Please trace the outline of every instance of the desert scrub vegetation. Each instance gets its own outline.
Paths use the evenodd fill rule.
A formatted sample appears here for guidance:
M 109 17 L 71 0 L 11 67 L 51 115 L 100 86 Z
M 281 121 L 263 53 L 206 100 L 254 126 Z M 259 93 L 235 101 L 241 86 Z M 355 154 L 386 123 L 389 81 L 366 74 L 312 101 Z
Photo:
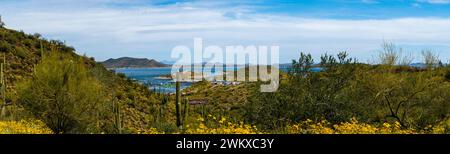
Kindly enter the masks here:
M 446 120 L 434 126 L 428 126 L 423 130 L 417 130 L 409 128 L 403 128 L 399 122 L 390 123 L 368 124 L 359 122 L 356 118 L 353 118 L 348 121 L 335 124 L 330 123 L 326 120 L 315 122 L 309 119 L 295 124 L 289 125 L 281 131 L 271 132 L 269 133 L 295 134 L 438 134 L 449 133 L 450 129 L 450 120 Z M 186 125 L 185 128 L 180 131 L 174 132 L 168 132 L 174 134 L 261 134 L 268 133 L 258 130 L 256 126 L 248 124 L 244 124 L 243 122 L 233 122 L 224 117 L 218 118 L 209 114 L 207 119 L 199 117 L 192 123 Z M 37 120 L 23 120 L 19 121 L 0 121 L 0 134 L 50 134 L 54 133 L 41 121 Z M 148 129 L 136 131 L 137 134 L 165 134 L 166 132 L 153 128 L 148 128 Z
M 53 52 L 51 54 L 45 55 L 44 59 L 35 66 L 32 77 L 18 84 L 19 94 L 18 102 L 22 106 L 36 117 L 40 119 L 50 128 L 56 133 L 79 133 L 98 132 L 93 130 L 95 124 L 99 125 L 100 118 L 104 112 L 104 108 L 106 100 L 104 96 L 100 82 L 91 76 L 83 64 L 81 59 L 71 59 L 65 54 Z
M 202 116 L 197 116 L 197 118 L 193 118 L 180 129 L 172 132 L 165 132 L 153 127 L 145 130 L 140 130 L 138 134 L 163 134 L 167 133 L 178 134 L 264 134 L 260 131 L 253 125 L 246 124 L 243 122 L 237 122 L 229 118 L 223 117 L 218 118 L 210 114 L 204 117 Z
M 223 117 L 217 118 L 212 115 L 208 115 L 207 118 L 198 117 L 195 121 L 185 125 L 183 130 L 171 133 L 180 134 L 265 134 L 269 133 L 282 134 L 442 134 L 449 133 L 450 129 L 450 120 L 445 120 L 434 126 L 429 125 L 424 130 L 418 130 L 411 128 L 405 128 L 398 121 L 390 123 L 388 122 L 370 124 L 359 122 L 355 117 L 345 122 L 334 124 L 326 120 L 314 121 L 309 119 L 288 125 L 284 128 L 275 131 L 265 132 L 258 129 L 255 125 L 247 124 L 243 122 L 234 122 L 234 120 L 229 120 L 229 118 Z M 150 128 L 146 130 L 139 131 L 139 134 L 163 134 L 166 132 L 160 131 L 156 128 Z
M 442 134 L 449 133 L 450 129 L 450 122 L 448 119 L 441 122 L 434 126 L 429 125 L 422 130 L 418 130 L 411 128 L 406 128 L 401 125 L 398 121 L 391 123 L 386 122 L 382 123 L 374 124 L 368 124 L 359 122 L 356 118 L 352 118 L 350 121 L 333 124 L 325 120 L 317 122 L 308 119 L 299 123 L 291 125 L 287 127 L 287 133 L 292 134 Z
M 292 125 L 287 127 L 288 133 L 298 134 L 417 134 L 418 132 L 413 129 L 406 129 L 401 126 L 399 122 L 395 122 L 392 124 L 388 123 L 384 123 L 379 125 L 372 125 L 358 122 L 354 117 L 348 122 L 343 122 L 336 124 L 332 124 L 326 120 L 323 120 L 319 122 L 314 122 L 308 119 L 297 124 Z
M 73 47 L 67 46 L 64 42 L 56 40 L 47 40 L 37 33 L 32 35 L 23 32 L 0 27 L 0 59 L 5 61 L 3 72 L 6 86 L 2 86 L 6 92 L 1 94 L 2 99 L 0 104 L 2 108 L 0 120 L 20 121 L 22 119 L 36 118 L 42 121 L 56 133 L 138 133 L 135 131 L 146 128 L 154 121 L 160 100 L 157 95 L 144 86 L 123 76 L 116 75 L 113 71 L 108 70 L 99 63 L 95 62 L 93 58 L 77 55 Z M 65 106 L 53 111 L 51 104 Z M 55 119 L 64 119 L 64 121 L 55 123 Z M 91 109 L 83 109 L 86 107 L 94 107 Z M 77 84 L 79 79 L 82 84 Z M 56 93 L 56 89 L 62 90 Z M 86 105 L 85 107 L 79 105 Z M 49 116 L 53 118 L 44 117 Z
M 47 127 L 42 121 L 38 120 L 22 120 L 18 121 L 0 121 L 0 134 L 53 134 L 52 130 Z
M 400 133 L 448 133 L 446 122 L 449 116 L 450 106 L 450 83 L 448 77 L 450 66 L 440 65 L 435 65 L 437 55 L 432 52 L 423 55 L 424 67 L 416 67 L 410 66 L 412 56 L 405 57 L 396 53 L 403 50 L 392 44 L 385 51 L 393 51 L 394 58 L 390 63 L 370 64 L 361 63 L 344 52 L 335 55 L 323 54 L 319 61 L 315 61 L 310 54 L 301 53 L 299 59 L 292 62 L 292 67 L 285 73 L 280 73 L 280 86 L 277 92 L 271 93 L 263 93 L 259 91 L 259 83 L 243 83 L 239 85 L 227 86 L 215 85 L 206 81 L 199 82 L 187 89 L 185 97 L 194 98 L 207 98 L 210 103 L 205 106 L 207 114 L 213 114 L 219 117 L 224 116 L 236 123 L 242 122 L 251 126 L 256 126 L 259 132 L 274 133 L 295 133 L 295 131 L 285 131 L 293 126 L 304 126 L 302 122 L 311 121 L 309 125 L 317 125 L 325 120 L 327 125 L 321 124 L 331 133 L 365 133 L 369 134 L 376 133 L 396 134 Z M 305 133 L 311 133 L 309 127 L 299 127 Z M 192 115 L 203 115 L 200 111 L 192 111 Z M 312 71 L 314 67 L 322 69 L 319 71 Z M 430 68 L 426 61 L 434 65 Z M 396 129 L 387 129 L 386 126 L 390 126 Z M 351 129 L 346 127 L 355 127 Z M 204 115 L 202 118 L 207 119 Z
M 190 134 L 219 133 L 255 134 L 262 133 L 312 133 L 348 134 L 359 133 L 369 134 L 378 133 L 449 133 L 450 89 L 450 67 L 439 62 L 439 56 L 430 50 L 424 50 L 422 60 L 426 67 L 410 67 L 411 57 L 400 48 L 391 43 L 384 42 L 379 58 L 380 64 L 369 64 L 361 63 L 344 52 L 335 55 L 323 54 L 317 62 L 310 54 L 300 53 L 300 58 L 293 60 L 291 69 L 280 74 L 280 86 L 278 91 L 273 93 L 261 93 L 259 89 L 261 82 L 251 83 L 246 82 L 236 85 L 215 85 L 206 81 L 199 82 L 183 91 L 182 99 L 178 99 L 173 95 L 158 94 L 149 90 L 146 86 L 139 84 L 123 75 L 118 75 L 88 57 L 77 55 L 75 49 L 60 41 L 43 39 L 39 34 L 30 35 L 23 32 L 0 28 L 0 58 L 5 60 L 2 72 L 5 80 L 1 96 L 2 113 L 0 117 L 3 132 L 10 133 L 137 133 L 141 134 L 186 133 Z M 203 106 L 192 106 L 184 111 L 189 115 L 182 118 L 183 123 L 177 123 L 181 117 L 177 114 L 175 102 L 179 103 L 186 99 L 205 99 L 209 103 Z M 34 131 L 27 128 L 41 130 L 46 129 L 51 131 Z M 312 71 L 313 68 L 320 68 L 320 71 Z
M 185 129 L 182 133 L 191 134 L 260 134 L 264 132 L 259 131 L 254 125 L 246 124 L 243 122 L 234 122 L 227 119 L 229 118 L 224 117 L 216 118 L 215 116 L 209 115 L 208 115 L 206 119 L 202 117 L 198 117 L 196 122 L 189 124 L 187 124 Z
M 295 60 L 287 78 L 282 78 L 279 90 L 274 93 L 262 93 L 255 89 L 249 99 L 243 116 L 245 120 L 263 130 L 276 130 L 310 119 L 314 122 L 325 120 L 332 124 L 339 124 L 355 117 L 362 123 L 370 124 L 385 123 L 397 124 L 403 129 L 408 129 L 420 131 L 427 129 L 430 125 L 434 126 L 448 118 L 450 109 L 450 84 L 446 78 L 447 74 L 450 70 L 450 66 L 437 66 L 421 68 L 414 68 L 398 65 L 398 58 L 388 56 L 390 60 L 384 64 L 372 65 L 360 63 L 347 57 L 347 54 L 343 52 L 335 56 L 325 54 L 321 58 L 319 65 L 323 70 L 319 72 L 310 71 L 314 62 L 309 54 L 302 53 L 299 60 Z M 426 57 L 436 57 L 426 54 L 424 59 L 436 59 Z

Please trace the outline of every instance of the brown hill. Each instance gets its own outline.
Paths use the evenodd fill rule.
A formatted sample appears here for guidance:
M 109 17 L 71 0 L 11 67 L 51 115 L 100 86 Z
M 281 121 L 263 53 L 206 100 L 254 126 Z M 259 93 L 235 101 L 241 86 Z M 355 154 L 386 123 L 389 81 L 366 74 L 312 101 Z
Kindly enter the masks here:
M 130 67 L 141 68 L 160 67 L 168 67 L 168 65 L 164 64 L 153 59 L 141 58 L 122 57 L 121 58 L 115 59 L 109 59 L 101 63 L 106 67 L 109 68 L 117 68 Z

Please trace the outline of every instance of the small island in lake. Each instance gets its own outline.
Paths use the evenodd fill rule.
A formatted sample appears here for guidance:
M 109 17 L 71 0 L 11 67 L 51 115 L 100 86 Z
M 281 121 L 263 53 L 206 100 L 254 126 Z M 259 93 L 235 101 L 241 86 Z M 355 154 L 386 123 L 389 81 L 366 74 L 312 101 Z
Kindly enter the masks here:
M 157 77 L 153 77 L 156 79 L 167 80 L 171 80 L 172 79 L 172 75 L 170 74 L 163 74 L 165 75 L 161 75 Z
M 175 77 L 178 76 L 180 81 L 183 82 L 197 82 L 201 80 L 194 80 L 197 79 L 201 79 L 203 78 L 203 74 L 202 73 L 187 71 L 183 71 L 185 72 L 179 72 L 172 74 L 167 74 L 161 75 L 157 77 L 153 77 L 156 79 L 167 80 L 172 80 L 174 76 Z

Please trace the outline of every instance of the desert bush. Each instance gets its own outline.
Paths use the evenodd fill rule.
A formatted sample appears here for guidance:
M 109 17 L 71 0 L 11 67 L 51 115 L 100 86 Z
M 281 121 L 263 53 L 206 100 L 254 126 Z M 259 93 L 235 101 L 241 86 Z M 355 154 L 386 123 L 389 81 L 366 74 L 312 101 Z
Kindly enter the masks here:
M 343 52 L 335 57 L 327 54 L 322 56 L 320 65 L 323 71 L 315 72 L 309 71 L 313 60 L 304 60 L 310 57 L 306 54 L 301 54 L 300 60 L 293 62 L 294 71 L 290 71 L 289 78 L 282 80 L 279 90 L 274 93 L 260 93 L 257 89 L 253 91 L 245 110 L 245 120 L 251 122 L 260 128 L 266 130 L 278 129 L 306 119 L 317 121 L 324 119 L 331 123 L 339 123 L 344 122 L 353 117 L 365 123 L 398 122 L 402 128 L 423 129 L 427 126 L 437 124 L 448 116 L 450 109 L 450 96 L 448 92 L 450 86 L 444 77 L 448 70 L 444 68 L 429 70 L 415 70 L 407 66 L 371 65 L 359 64 L 353 59 L 347 58 L 347 54 Z M 393 70 L 407 70 L 405 71 L 391 71 Z
M 383 41 L 382 45 L 382 50 L 379 54 L 380 63 L 386 65 L 391 65 L 391 66 L 396 64 L 399 58 L 399 50 L 400 50 L 395 44 L 391 42 Z
M 291 71 L 290 76 L 285 81 L 281 81 L 280 87 L 278 91 L 273 93 L 261 93 L 256 90 L 252 92 L 253 96 L 249 100 L 247 107 L 245 116 L 247 121 L 253 122 L 263 129 L 272 129 L 285 126 L 290 123 L 299 121 L 303 119 L 310 118 L 317 120 L 324 117 L 333 122 L 340 122 L 355 116 L 358 112 L 356 106 L 360 105 L 349 100 L 345 92 L 356 75 L 359 66 L 354 59 L 348 57 L 347 52 L 341 52 L 336 57 L 326 54 L 322 56 L 320 65 L 324 71 L 318 72 L 311 72 L 312 59 L 306 54 L 302 54 L 298 62 L 294 60 L 294 71 Z
M 216 118 L 216 117 L 212 115 L 208 115 L 206 118 L 208 119 L 208 123 L 205 122 L 206 119 L 202 117 L 197 118 L 196 122 L 186 126 L 186 127 L 183 133 L 190 134 L 260 134 L 263 133 L 256 128 L 258 127 L 248 124 L 244 124 L 244 122 L 239 122 L 237 123 L 230 121 L 225 117 Z
M 3 41 L 0 41 L 0 52 L 11 52 L 12 51 L 12 47 L 7 43 Z
M 333 124 L 325 120 L 317 122 L 308 119 L 297 124 L 292 125 L 287 127 L 288 133 L 297 134 L 417 134 L 418 132 L 413 129 L 408 129 L 402 128 L 401 123 L 395 122 L 392 124 L 386 122 L 380 125 L 373 125 L 359 122 L 356 118 L 352 118 L 349 122 L 342 122 L 337 124 Z
M 428 50 L 422 50 L 423 61 L 427 67 L 427 68 L 431 68 L 435 66 L 440 62 L 438 57 L 440 57 L 437 54 L 432 51 L 427 49 Z
M 13 53 L 19 57 L 23 59 L 25 59 L 28 55 L 29 52 L 24 48 L 17 46 L 15 47 L 14 48 Z
M 18 84 L 19 102 L 22 106 L 33 114 L 37 118 L 41 120 L 54 132 L 59 134 L 64 133 L 90 133 L 98 131 L 100 114 L 104 108 L 104 101 L 102 90 L 102 86 L 97 79 L 93 78 L 88 72 L 80 60 L 67 55 L 56 52 L 52 52 L 43 59 L 35 68 L 32 77 Z
M 28 119 L 30 120 L 12 121 L 0 121 L 0 134 L 53 134 L 53 133 L 42 121 L 36 120 L 32 120 Z

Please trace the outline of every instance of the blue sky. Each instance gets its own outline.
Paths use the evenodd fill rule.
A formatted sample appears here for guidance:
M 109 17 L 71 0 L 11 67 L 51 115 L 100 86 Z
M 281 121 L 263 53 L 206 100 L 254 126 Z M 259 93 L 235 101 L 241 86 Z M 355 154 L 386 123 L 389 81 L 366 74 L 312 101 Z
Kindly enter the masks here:
M 205 45 L 280 45 L 280 62 L 288 62 L 292 59 L 298 57 L 300 51 L 309 52 L 316 58 L 325 52 L 332 53 L 345 50 L 363 62 L 371 62 L 375 60 L 383 40 L 392 41 L 414 55 L 416 61 L 420 61 L 420 49 L 430 49 L 436 52 L 445 63 L 450 59 L 450 0 L 296 0 L 248 0 L 232 1 L 204 0 L 200 1 L 182 0 L 0 0 L 0 13 L 8 28 L 23 30 L 28 33 L 40 33 L 47 38 L 63 40 L 76 48 L 78 53 L 95 57 L 98 61 L 124 56 L 152 58 L 159 60 L 170 60 L 170 52 L 176 45 L 183 45 L 192 46 L 194 37 L 202 37 Z

